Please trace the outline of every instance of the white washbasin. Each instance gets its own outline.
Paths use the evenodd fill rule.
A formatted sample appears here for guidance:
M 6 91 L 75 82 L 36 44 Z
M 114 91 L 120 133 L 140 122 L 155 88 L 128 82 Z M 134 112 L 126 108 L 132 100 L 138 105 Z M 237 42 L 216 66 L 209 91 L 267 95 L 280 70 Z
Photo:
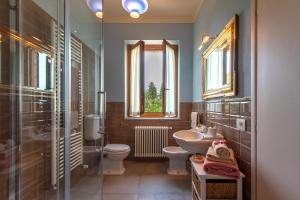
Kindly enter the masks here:
M 184 130 L 176 132 L 173 134 L 173 138 L 176 140 L 177 144 L 187 151 L 194 154 L 197 153 L 205 155 L 206 154 L 208 149 L 211 145 L 213 140 L 209 140 L 206 138 L 203 137 L 205 136 L 201 133 L 191 129 L 192 130 Z

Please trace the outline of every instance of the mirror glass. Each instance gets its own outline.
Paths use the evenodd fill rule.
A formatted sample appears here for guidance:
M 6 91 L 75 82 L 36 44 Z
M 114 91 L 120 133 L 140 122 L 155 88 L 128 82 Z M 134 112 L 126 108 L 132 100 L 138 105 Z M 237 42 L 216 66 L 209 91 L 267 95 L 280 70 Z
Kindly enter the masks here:
M 236 67 L 237 63 L 235 57 L 236 59 L 237 39 L 237 28 L 236 30 L 237 17 L 235 16 L 225 27 L 215 40 L 211 43 L 207 49 L 203 54 L 203 63 L 202 67 L 203 75 L 203 97 L 204 99 L 217 97 L 222 96 L 232 96 L 236 95 Z
M 208 57 L 206 63 L 206 91 L 211 90 L 217 88 L 221 88 L 225 86 L 230 84 L 231 76 L 231 49 L 230 40 L 227 40 L 220 46 L 215 49 L 214 50 Z

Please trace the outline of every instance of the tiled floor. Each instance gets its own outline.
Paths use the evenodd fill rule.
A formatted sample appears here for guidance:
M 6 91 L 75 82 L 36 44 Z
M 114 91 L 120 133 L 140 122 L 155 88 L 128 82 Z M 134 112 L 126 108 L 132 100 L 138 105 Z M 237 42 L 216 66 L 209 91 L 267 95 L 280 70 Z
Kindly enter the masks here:
M 170 176 L 166 174 L 168 162 L 125 162 L 126 172 L 123 176 L 104 176 L 104 200 L 191 200 L 191 185 L 190 176 Z M 100 190 L 100 181 L 98 176 L 89 176 L 82 179 L 76 184 L 71 189 L 72 200 L 99 200 Z

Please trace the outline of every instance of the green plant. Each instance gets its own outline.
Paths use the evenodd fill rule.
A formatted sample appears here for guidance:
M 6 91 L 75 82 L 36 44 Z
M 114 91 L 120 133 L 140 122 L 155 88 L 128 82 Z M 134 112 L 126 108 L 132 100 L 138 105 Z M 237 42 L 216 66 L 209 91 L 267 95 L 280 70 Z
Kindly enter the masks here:
M 162 89 L 160 89 L 160 93 L 158 95 L 157 93 L 157 89 L 154 83 L 152 82 L 150 82 L 147 91 L 146 89 L 145 98 L 145 112 L 162 112 Z

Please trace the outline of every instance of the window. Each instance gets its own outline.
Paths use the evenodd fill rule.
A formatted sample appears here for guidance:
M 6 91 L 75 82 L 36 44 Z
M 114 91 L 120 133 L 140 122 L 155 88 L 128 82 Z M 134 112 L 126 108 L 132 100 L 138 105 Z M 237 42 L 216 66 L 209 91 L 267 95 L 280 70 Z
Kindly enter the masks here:
M 178 115 L 178 45 L 174 44 L 165 40 L 158 43 L 155 43 L 147 41 L 140 41 L 135 44 L 131 44 L 127 45 L 127 111 L 128 117 L 144 117 L 148 118 L 177 117 Z

